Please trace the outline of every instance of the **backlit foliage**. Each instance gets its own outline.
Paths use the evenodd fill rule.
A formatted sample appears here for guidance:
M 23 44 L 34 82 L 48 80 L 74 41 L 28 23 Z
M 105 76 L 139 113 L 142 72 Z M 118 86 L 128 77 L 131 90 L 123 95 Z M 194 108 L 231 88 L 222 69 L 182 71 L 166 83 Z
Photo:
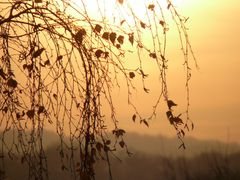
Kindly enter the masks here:
M 108 9 L 107 1 L 92 0 L 91 4 L 98 8 L 97 15 L 90 15 L 88 1 L 80 0 L 1 0 L 0 5 L 0 120 L 0 126 L 3 133 L 1 137 L 1 166 L 0 179 L 7 177 L 4 173 L 4 156 L 8 156 L 14 159 L 20 157 L 20 161 L 29 165 L 29 179 L 48 179 L 47 158 L 44 151 L 43 143 L 44 127 L 49 126 L 54 127 L 59 136 L 59 146 L 58 150 L 62 164 L 62 170 L 66 170 L 72 174 L 73 179 L 94 179 L 94 165 L 97 160 L 102 159 L 108 162 L 110 179 L 112 178 L 109 158 L 117 148 L 124 148 L 130 154 L 124 139 L 125 130 L 118 126 L 112 92 L 113 87 L 121 87 L 124 83 L 127 88 L 128 103 L 133 110 L 132 120 L 149 126 L 149 121 L 155 117 L 157 108 L 162 98 L 168 107 L 167 117 L 174 128 L 181 142 L 180 147 L 185 147 L 182 139 L 186 129 L 193 128 L 193 124 L 189 118 L 189 88 L 188 84 L 191 76 L 191 71 L 189 63 L 189 54 L 195 60 L 189 41 L 185 23 L 189 19 L 179 15 L 171 1 L 165 0 L 142 1 L 145 19 L 142 19 L 131 5 L 130 0 L 120 0 L 114 1 L 112 10 Z M 180 45 L 184 58 L 184 64 L 186 72 L 186 87 L 187 95 L 186 120 L 180 118 L 181 114 L 175 116 L 172 109 L 176 104 L 168 97 L 167 74 L 168 63 L 167 48 L 167 35 L 170 28 L 165 16 L 171 16 L 171 21 L 175 22 L 178 33 L 179 31 Z M 143 117 L 130 98 L 134 89 L 133 78 L 140 77 L 143 91 L 151 93 L 145 83 L 148 79 L 148 75 L 144 71 L 142 54 L 146 54 L 155 62 L 159 75 L 161 88 L 159 92 L 159 97 L 153 107 L 153 111 L 149 117 Z M 128 68 L 124 62 L 125 56 L 132 51 L 128 49 L 133 49 L 137 54 L 137 69 Z M 113 129 L 109 129 L 106 123 L 106 117 L 102 110 L 107 108 L 109 110 Z M 4 138 L 8 134 L 12 134 L 12 142 L 6 142 Z M 112 17 L 108 17 L 105 13 L 113 10 Z M 145 33 L 149 35 L 149 42 L 144 40 Z M 119 80 L 119 77 L 124 77 L 124 82 Z

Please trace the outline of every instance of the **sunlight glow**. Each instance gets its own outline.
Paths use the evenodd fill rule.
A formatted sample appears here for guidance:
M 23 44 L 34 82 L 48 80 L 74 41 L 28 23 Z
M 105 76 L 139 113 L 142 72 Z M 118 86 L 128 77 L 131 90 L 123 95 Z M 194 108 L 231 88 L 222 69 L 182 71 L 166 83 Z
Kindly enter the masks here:
M 155 7 L 156 6 L 157 11 L 155 13 L 160 15 L 161 14 L 160 9 L 165 10 L 163 11 L 167 10 L 168 4 L 170 1 L 174 7 L 186 6 L 186 1 L 182 0 L 144 0 L 138 1 L 140 0 L 90 0 L 86 1 L 82 0 L 71 0 L 76 6 L 82 10 L 85 10 L 82 12 L 87 12 L 89 17 L 98 20 L 103 20 L 107 21 L 111 23 L 118 23 L 123 20 L 127 21 L 130 25 L 134 25 L 134 23 L 133 16 L 134 16 L 141 20 L 147 20 L 147 16 L 148 6 L 153 3 Z

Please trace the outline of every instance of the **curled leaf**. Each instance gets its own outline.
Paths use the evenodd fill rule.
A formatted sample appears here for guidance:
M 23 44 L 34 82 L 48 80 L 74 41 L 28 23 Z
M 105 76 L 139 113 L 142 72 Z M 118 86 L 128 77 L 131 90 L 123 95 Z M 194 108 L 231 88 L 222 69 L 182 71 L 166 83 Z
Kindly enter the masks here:
M 120 23 L 120 25 L 124 25 L 122 24 L 127 20 L 122 20 Z
M 117 39 L 117 41 L 121 44 L 125 43 L 124 42 L 124 36 L 120 35 Z
M 169 109 L 173 108 L 172 107 L 172 106 L 176 106 L 178 105 L 171 100 L 168 100 L 167 103 Z
M 143 118 L 140 122 L 140 123 L 144 123 L 148 128 L 149 126 L 148 122 L 144 119 Z
M 132 119 L 135 123 L 136 119 L 136 115 L 135 113 L 132 117 Z
M 150 89 L 143 87 L 145 88 L 143 88 L 146 93 L 149 93 Z
M 57 94 L 53 94 L 54 99 L 57 100 L 57 96 L 58 98 Z

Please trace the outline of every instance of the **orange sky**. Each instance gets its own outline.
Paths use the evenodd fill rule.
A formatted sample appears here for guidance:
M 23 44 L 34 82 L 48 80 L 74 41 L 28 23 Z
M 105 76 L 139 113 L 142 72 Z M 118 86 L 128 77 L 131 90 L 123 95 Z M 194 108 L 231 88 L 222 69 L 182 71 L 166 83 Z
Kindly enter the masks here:
M 240 142 L 240 94 L 240 79 L 238 78 L 240 71 L 240 17 L 239 13 L 240 7 L 240 0 L 220 0 L 216 1 L 202 0 L 174 0 L 178 10 L 185 16 L 190 17 L 188 23 L 190 39 L 200 66 L 200 70 L 193 68 L 193 76 L 190 85 L 190 98 L 191 103 L 190 112 L 191 118 L 195 124 L 196 129 L 187 135 L 202 139 L 215 139 L 223 141 L 229 141 Z M 116 109 L 121 127 L 129 131 L 153 135 L 160 134 L 171 136 L 175 136 L 175 131 L 168 121 L 165 114 L 166 109 L 165 105 L 161 105 L 156 119 L 150 122 L 150 129 L 142 125 L 134 124 L 131 119 L 132 112 L 127 103 L 126 91 L 124 85 L 122 88 L 116 90 Z M 186 98 L 184 96 L 186 91 L 184 77 L 183 58 L 180 53 L 180 48 L 175 36 L 170 36 L 171 42 L 169 42 L 170 49 L 169 64 L 171 65 L 168 72 L 169 82 L 169 96 L 175 100 L 180 105 L 177 110 L 178 113 L 184 111 Z M 150 97 L 139 90 L 133 96 L 138 107 L 142 110 L 143 114 L 147 114 L 152 108 L 157 96 L 158 88 L 154 82 L 158 77 L 151 68 L 154 66 L 148 64 L 145 68 L 150 75 L 147 85 L 151 90 Z M 87 8 L 89 8 L 91 14 L 96 15 L 97 9 L 91 1 Z M 116 8 L 115 2 L 108 4 L 106 16 L 111 14 L 111 8 Z M 140 10 L 140 6 L 136 6 L 137 10 Z M 171 46 L 175 48 L 171 51 Z M 128 56 L 130 59 L 135 57 Z M 135 3 L 135 0 L 130 1 Z M 74 2 L 79 3 L 79 1 Z
M 240 125 L 240 77 L 239 79 L 240 71 L 240 21 L 239 19 L 240 1 L 236 0 L 231 0 L 227 1 L 221 0 L 216 1 L 198 0 L 192 1 L 188 0 L 190 4 L 186 12 L 191 18 L 190 22 L 192 42 L 196 52 L 199 62 L 201 68 L 199 72 L 195 71 L 192 83 L 192 116 L 194 117 L 197 128 L 192 134 L 197 137 L 226 140 L 228 134 L 230 140 L 240 142 L 240 133 L 239 129 Z
M 240 72 L 240 0 L 220 0 L 216 1 L 202 0 L 175 0 L 178 8 L 185 16 L 189 16 L 188 24 L 190 39 L 200 66 L 200 70 L 193 68 L 193 75 L 190 84 L 190 102 L 191 100 L 190 112 L 191 118 L 195 124 L 196 129 L 187 135 L 202 139 L 216 139 L 224 141 L 231 141 L 240 142 L 240 94 L 240 80 L 239 76 Z M 131 119 L 132 112 L 129 106 L 127 106 L 127 97 L 123 94 L 127 91 L 123 88 L 115 91 L 116 99 L 116 109 L 121 127 L 128 131 L 132 131 L 140 133 L 156 135 L 161 134 L 169 136 L 174 136 L 175 132 L 173 128 L 169 123 L 165 115 L 166 107 L 161 105 L 156 118 L 150 122 L 150 128 L 140 125 L 134 124 Z M 177 108 L 177 112 L 184 111 L 185 97 L 184 77 L 181 76 L 184 72 L 182 64 L 183 60 L 179 50 L 174 52 L 169 58 L 169 62 L 171 65 L 169 69 L 169 96 L 174 99 L 177 103 L 182 105 Z M 149 112 L 156 99 L 156 95 L 159 87 L 155 85 L 154 81 L 158 78 L 151 69 L 151 64 L 146 69 L 150 80 L 147 84 L 151 90 L 150 96 L 138 90 L 133 96 L 138 106 L 143 113 Z M 168 45 L 176 46 L 175 40 Z
M 193 75 L 190 86 L 191 90 L 191 117 L 194 122 L 196 127 L 194 131 L 190 132 L 188 136 L 193 136 L 202 139 L 217 139 L 223 141 L 229 141 L 240 142 L 240 94 L 240 80 L 239 76 L 240 72 L 240 18 L 239 12 L 240 8 L 240 1 L 236 0 L 231 0 L 227 1 L 223 0 L 214 1 L 204 0 L 177 0 L 178 9 L 185 15 L 190 17 L 188 24 L 191 41 L 200 66 L 200 70 L 193 69 Z M 149 134 L 157 134 L 161 133 L 170 136 L 174 136 L 174 131 L 167 121 L 165 117 L 164 111 L 160 112 L 155 120 L 151 121 L 151 128 L 140 127 L 133 124 L 126 114 L 126 105 L 121 105 L 118 110 L 120 114 L 124 111 L 125 115 L 121 115 L 122 125 L 126 130 Z M 178 80 L 173 77 L 178 78 L 179 74 L 174 75 L 170 75 L 170 86 L 177 91 L 170 90 L 170 94 L 177 102 L 184 103 L 182 96 L 184 93 L 184 80 L 181 85 Z M 135 96 L 143 101 L 138 105 L 145 107 L 148 97 L 144 98 L 141 94 Z M 183 73 L 182 67 L 177 67 L 179 72 Z

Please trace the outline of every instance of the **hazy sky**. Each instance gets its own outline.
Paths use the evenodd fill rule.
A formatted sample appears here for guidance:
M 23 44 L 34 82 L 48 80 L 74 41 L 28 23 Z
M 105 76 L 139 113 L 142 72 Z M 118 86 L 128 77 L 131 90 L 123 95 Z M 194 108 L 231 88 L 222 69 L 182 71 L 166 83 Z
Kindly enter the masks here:
M 202 139 L 216 139 L 224 141 L 231 141 L 240 142 L 240 56 L 240 0 L 175 0 L 178 9 L 183 15 L 191 17 L 188 20 L 189 34 L 194 51 L 197 58 L 200 69 L 193 68 L 192 77 L 190 84 L 190 99 L 191 103 L 190 110 L 190 114 L 196 128 L 187 135 Z M 161 105 L 158 112 L 157 118 L 150 122 L 150 128 L 140 125 L 134 124 L 131 119 L 131 113 L 130 109 L 127 105 L 127 96 L 117 96 L 118 103 L 116 109 L 119 114 L 120 124 L 125 130 L 148 134 L 161 134 L 169 136 L 174 136 L 175 132 L 173 128 L 169 123 L 165 114 L 165 110 Z M 184 71 L 182 64 L 183 60 L 179 50 L 169 58 L 169 62 L 171 65 L 169 69 L 169 96 L 175 100 L 179 104 L 184 104 L 185 96 L 184 77 L 182 78 Z M 157 78 L 149 65 L 146 69 L 149 73 L 153 83 L 146 84 L 151 87 L 151 93 L 150 97 L 144 94 L 138 92 L 133 96 L 140 109 L 144 112 L 152 109 L 152 106 L 156 99 L 156 95 L 159 87 L 156 87 L 153 80 Z M 116 93 L 123 94 L 127 91 L 123 88 Z M 180 106 L 178 110 L 180 112 L 184 110 L 184 106 Z M 176 46 L 174 38 L 171 43 Z
M 194 131 L 190 132 L 188 136 L 192 136 L 203 139 L 216 139 L 224 141 L 231 141 L 240 142 L 240 67 L 240 0 L 231 0 L 227 1 L 223 0 L 212 1 L 206 0 L 176 0 L 178 9 L 186 16 L 191 17 L 188 21 L 189 32 L 193 48 L 197 57 L 200 68 L 199 70 L 193 69 L 193 75 L 190 86 L 191 92 L 191 117 L 194 122 L 196 127 Z M 128 119 L 121 124 L 127 129 L 148 134 L 156 134 L 161 133 L 170 136 L 174 135 L 174 131 L 165 118 L 164 112 L 160 112 L 156 120 L 151 121 L 151 128 L 140 127 L 135 125 Z M 185 92 L 179 87 L 178 80 L 174 81 L 174 75 L 169 77 L 173 81 L 169 85 L 177 91 L 170 91 L 170 95 L 182 103 L 180 95 Z M 120 107 L 119 112 L 123 111 L 127 111 L 124 107 Z
M 192 116 L 195 120 L 196 126 L 197 128 L 191 134 L 197 137 L 226 140 L 227 136 L 232 141 L 240 142 L 240 93 L 240 19 L 239 11 L 240 9 L 240 1 L 236 0 L 231 0 L 227 1 L 223 0 L 212 1 L 204 0 L 196 0 L 192 1 L 188 0 L 184 0 L 185 4 L 190 3 L 183 9 L 190 17 L 190 32 L 192 41 L 198 60 L 199 60 L 200 70 L 194 72 L 191 89 L 192 103 Z

